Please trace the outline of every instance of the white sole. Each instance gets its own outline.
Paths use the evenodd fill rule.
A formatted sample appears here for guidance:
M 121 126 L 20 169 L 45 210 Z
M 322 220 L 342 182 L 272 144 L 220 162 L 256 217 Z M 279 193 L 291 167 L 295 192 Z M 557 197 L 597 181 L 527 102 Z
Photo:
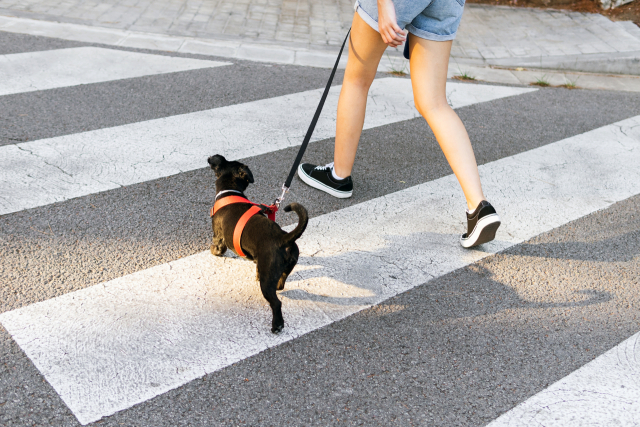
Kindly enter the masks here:
M 480 219 L 472 232 L 467 238 L 460 238 L 460 244 L 465 248 L 470 248 L 494 240 L 496 232 L 501 223 L 500 217 L 496 214 L 490 214 Z
M 298 168 L 298 175 L 300 179 L 308 185 L 312 187 L 327 193 L 337 198 L 349 198 L 352 196 L 352 192 L 344 192 L 338 191 L 313 179 L 306 174 L 302 169 L 300 164 Z

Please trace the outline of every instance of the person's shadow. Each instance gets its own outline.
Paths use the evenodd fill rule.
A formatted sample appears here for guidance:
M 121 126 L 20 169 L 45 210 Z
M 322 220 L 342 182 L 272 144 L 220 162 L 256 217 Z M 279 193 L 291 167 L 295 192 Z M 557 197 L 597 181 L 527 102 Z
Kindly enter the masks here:
M 457 247 L 457 236 L 443 234 L 418 232 L 405 235 L 383 235 L 384 244 L 372 250 L 339 250 L 326 254 L 321 250 L 310 256 L 301 255 L 297 266 L 280 295 L 289 299 L 342 306 L 363 306 L 374 305 L 394 296 L 424 284 L 428 287 L 429 281 L 470 265 L 499 249 L 508 245 L 501 241 L 470 251 Z M 576 307 L 608 302 L 612 297 L 609 293 L 589 289 L 575 290 L 576 297 L 570 301 L 538 302 L 524 300 L 514 289 L 497 281 L 492 281 L 494 288 L 490 293 L 495 292 L 502 296 L 502 301 L 495 308 L 514 305 L 531 308 Z M 561 252 L 567 258 L 592 253 L 581 246 L 589 247 L 589 243 L 572 243 L 580 247 L 573 251 L 559 251 L 555 243 L 534 245 L 525 243 L 518 246 L 520 251 L 524 249 L 528 253 L 548 254 Z M 472 265 L 483 278 L 492 273 L 477 265 Z M 307 287 L 303 284 L 318 282 L 322 284 Z M 631 259 L 635 255 L 630 252 L 627 256 Z
M 637 244 L 629 244 L 637 241 L 638 237 L 638 230 L 591 242 L 578 241 L 566 242 L 524 243 L 518 245 L 517 251 L 532 256 L 543 258 L 553 258 L 558 259 L 603 262 L 629 262 L 639 255 Z

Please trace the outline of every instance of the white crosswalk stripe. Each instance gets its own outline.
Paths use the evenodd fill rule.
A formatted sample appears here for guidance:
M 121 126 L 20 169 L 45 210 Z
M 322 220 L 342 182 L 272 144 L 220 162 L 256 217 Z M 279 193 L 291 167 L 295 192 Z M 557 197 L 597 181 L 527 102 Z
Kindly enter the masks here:
M 264 100 L 92 131 L 0 147 L 0 215 L 35 207 L 205 167 L 207 156 L 222 152 L 230 160 L 262 154 L 300 144 L 321 93 L 319 89 Z M 410 119 L 419 116 L 414 107 L 410 80 L 388 78 L 376 80 L 370 91 L 365 124 L 366 129 Z M 529 92 L 533 89 L 477 85 L 452 84 L 447 87 L 450 104 L 456 108 Z M 328 138 L 335 134 L 335 119 L 340 86 L 332 87 L 313 137 L 314 141 Z
M 159 74 L 231 65 L 227 62 L 223 62 L 148 54 L 120 50 L 91 47 L 72 48 L 12 54 L 0 55 L 0 96 L 4 95 L 58 88 Z
M 462 225 L 458 216 L 460 210 L 450 197 L 458 185 L 455 177 L 449 176 L 312 219 L 300 244 L 301 258 L 282 295 L 287 326 L 284 335 L 272 336 L 268 327 L 270 314 L 255 282 L 254 263 L 232 258 L 216 258 L 205 252 L 1 315 L 0 320 L 82 423 L 87 423 L 126 408 L 264 350 L 338 320 L 416 286 L 640 192 L 640 116 L 481 166 L 481 176 L 490 188 L 502 188 L 502 193 L 490 195 L 506 222 L 497 239 L 482 250 L 465 251 L 456 244 Z
M 640 370 L 639 350 L 640 332 L 597 358 L 506 413 L 487 426 L 490 427 L 532 427 L 537 426 L 554 427 L 577 426 L 635 426 L 640 418 L 640 384 L 637 380 Z

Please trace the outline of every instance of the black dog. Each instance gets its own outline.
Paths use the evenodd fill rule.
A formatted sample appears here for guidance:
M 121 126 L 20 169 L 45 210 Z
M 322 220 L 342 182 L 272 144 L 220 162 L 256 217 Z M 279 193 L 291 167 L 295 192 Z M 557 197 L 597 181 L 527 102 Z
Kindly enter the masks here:
M 261 214 L 257 214 L 250 218 L 245 227 L 241 237 L 240 246 L 246 257 L 257 264 L 257 275 L 263 295 L 270 305 L 273 313 L 272 332 L 277 333 L 283 329 L 284 325 L 281 309 L 281 303 L 276 294 L 276 290 L 282 290 L 286 280 L 298 261 L 299 249 L 295 241 L 303 234 L 308 222 L 308 213 L 304 207 L 295 202 L 283 208 L 285 212 L 294 211 L 299 217 L 298 224 L 293 231 L 286 233 L 273 221 Z M 222 155 L 216 155 L 207 159 L 216 176 L 216 188 L 217 200 L 231 196 L 244 196 L 243 192 L 254 180 L 250 169 L 245 165 L 236 161 L 229 162 Z M 233 237 L 236 225 L 241 217 L 252 205 L 245 203 L 234 203 L 221 208 L 212 218 L 213 240 L 211 247 L 212 255 L 222 256 L 228 247 L 234 250 Z

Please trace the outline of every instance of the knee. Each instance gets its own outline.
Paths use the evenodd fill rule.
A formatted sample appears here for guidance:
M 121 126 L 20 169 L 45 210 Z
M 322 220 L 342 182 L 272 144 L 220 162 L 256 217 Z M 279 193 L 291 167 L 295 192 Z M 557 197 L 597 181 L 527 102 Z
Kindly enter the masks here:
M 446 113 L 452 110 L 448 103 L 447 103 L 446 99 L 434 99 L 432 100 L 415 100 L 414 103 L 417 110 L 426 120 L 428 122 L 435 120 L 444 113 Z
M 371 77 L 363 75 L 358 75 L 354 76 L 345 76 L 343 83 L 343 87 L 346 86 L 352 89 L 361 92 L 369 93 L 368 92 L 371 86 L 375 77 L 375 75 Z

